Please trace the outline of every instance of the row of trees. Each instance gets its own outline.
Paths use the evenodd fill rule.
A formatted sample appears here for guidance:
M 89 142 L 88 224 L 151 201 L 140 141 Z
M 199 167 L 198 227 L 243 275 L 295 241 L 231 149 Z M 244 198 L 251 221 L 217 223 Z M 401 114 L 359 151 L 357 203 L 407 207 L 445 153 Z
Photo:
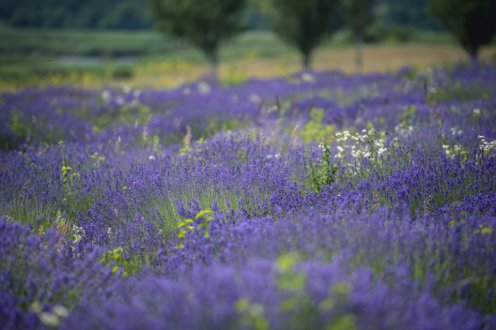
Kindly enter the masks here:
M 103 28 L 122 29 L 147 29 L 153 27 L 153 19 L 145 0 L 22 0 L 0 0 L 0 24 L 15 27 L 58 28 L 78 28 L 99 29 Z M 405 26 L 414 28 L 431 29 L 439 28 L 438 24 L 427 13 L 425 9 L 428 0 L 410 0 L 406 1 L 390 0 L 376 0 L 376 10 L 382 12 L 384 25 L 388 27 Z M 245 20 L 249 28 L 262 29 L 268 27 L 258 8 L 250 5 L 245 13 Z M 381 30 L 382 26 L 378 26 L 377 30 Z
M 218 60 L 218 52 L 220 45 L 245 29 L 242 15 L 248 3 L 255 5 L 265 16 L 272 30 L 286 43 L 298 51 L 302 58 L 302 66 L 306 69 L 310 69 L 313 52 L 326 37 L 343 26 L 344 21 L 350 22 L 350 29 L 355 40 L 359 43 L 366 29 L 373 20 L 373 8 L 374 0 L 265 0 L 206 0 L 199 2 L 195 0 L 151 0 L 152 11 L 157 19 L 158 29 L 168 35 L 179 38 L 188 42 L 203 52 L 211 66 L 211 75 L 216 75 Z M 356 60 L 360 67 L 361 60 Z
M 345 24 L 349 29 L 356 46 L 355 56 L 357 71 L 361 71 L 362 64 L 361 45 L 366 32 L 376 18 L 374 10 L 375 0 L 207 0 L 151 0 L 152 11 L 157 20 L 159 29 L 166 34 L 185 40 L 203 52 L 209 61 L 212 75 L 216 75 L 218 60 L 218 52 L 220 45 L 244 30 L 242 15 L 249 2 L 257 6 L 267 19 L 272 30 L 285 42 L 301 54 L 303 69 L 310 69 L 313 52 L 326 37 Z M 489 43 L 496 31 L 496 0 L 430 0 L 428 9 L 455 37 L 472 59 L 476 60 L 480 46 Z

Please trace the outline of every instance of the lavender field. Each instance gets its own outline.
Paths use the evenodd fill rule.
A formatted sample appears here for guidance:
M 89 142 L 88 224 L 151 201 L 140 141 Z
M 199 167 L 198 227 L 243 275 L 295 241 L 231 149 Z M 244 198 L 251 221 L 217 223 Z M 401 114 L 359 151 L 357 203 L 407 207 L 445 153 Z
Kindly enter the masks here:
M 469 329 L 496 329 L 496 65 L 457 65 L 420 72 L 408 68 L 389 74 L 346 75 L 338 72 L 307 72 L 270 80 L 253 80 L 237 85 L 223 86 L 199 81 L 173 90 L 81 89 L 70 87 L 28 88 L 0 95 L 0 328 L 5 329 Z

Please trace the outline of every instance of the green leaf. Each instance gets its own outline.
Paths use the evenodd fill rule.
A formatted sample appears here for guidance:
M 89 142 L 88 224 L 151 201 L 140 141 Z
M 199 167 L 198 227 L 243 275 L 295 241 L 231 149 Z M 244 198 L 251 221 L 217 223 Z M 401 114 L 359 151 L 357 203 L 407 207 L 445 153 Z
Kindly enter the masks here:
M 206 210 L 202 210 L 196 214 L 195 219 L 198 219 L 202 217 L 206 216 L 207 220 L 209 218 L 211 219 L 210 215 L 212 214 L 212 210 L 210 209 L 204 209 Z
M 492 230 L 491 229 L 487 227 L 483 227 L 481 230 L 481 234 L 490 234 L 488 235 L 492 234 Z

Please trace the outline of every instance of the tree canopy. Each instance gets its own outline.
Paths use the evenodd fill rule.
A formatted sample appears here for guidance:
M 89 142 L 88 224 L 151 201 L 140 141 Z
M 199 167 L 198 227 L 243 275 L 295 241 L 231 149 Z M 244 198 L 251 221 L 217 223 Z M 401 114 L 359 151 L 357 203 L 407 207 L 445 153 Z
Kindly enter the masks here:
M 315 48 L 320 45 L 323 39 L 334 31 L 339 27 L 337 16 L 338 8 L 340 4 L 340 0 L 309 0 L 305 1 L 297 0 L 268 0 L 263 3 L 262 8 L 268 18 L 270 26 L 279 37 L 285 42 L 299 51 L 302 56 L 302 63 L 304 68 L 310 68 L 312 54 Z
M 480 47 L 490 42 L 496 31 L 496 0 L 431 0 L 429 3 L 429 9 L 432 14 L 438 17 L 447 30 L 449 30 L 473 60 L 477 59 Z
M 347 20 L 350 31 L 353 39 L 361 41 L 365 33 L 374 20 L 374 15 L 373 11 L 375 2 L 375 0 L 346 0 L 345 3 L 347 14 Z
M 243 15 L 246 4 L 246 0 L 204 0 L 200 1 L 190 0 L 152 0 L 151 5 L 152 11 L 157 19 L 157 25 L 159 30 L 171 36 L 184 40 L 192 45 L 202 51 L 209 61 L 212 67 L 213 73 L 215 73 L 218 60 L 218 50 L 222 43 L 228 40 L 240 32 L 244 30 Z
M 376 6 L 381 7 L 385 9 L 384 18 L 385 24 L 395 26 L 408 26 L 421 29 L 439 30 L 441 27 L 434 17 L 432 17 L 427 10 L 428 0 L 410 0 L 406 1 L 390 0 L 376 0 Z
M 351 36 L 355 43 L 355 68 L 358 73 L 361 73 L 363 65 L 361 46 L 366 32 L 374 21 L 374 8 L 375 0 L 345 0 L 346 18 L 347 24 L 350 30 Z

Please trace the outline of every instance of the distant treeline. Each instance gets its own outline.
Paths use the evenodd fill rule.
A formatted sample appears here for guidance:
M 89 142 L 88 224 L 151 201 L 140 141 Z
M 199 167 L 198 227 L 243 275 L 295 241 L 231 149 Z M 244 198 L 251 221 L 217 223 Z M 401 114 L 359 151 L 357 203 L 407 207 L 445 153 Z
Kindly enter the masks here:
M 441 29 L 440 23 L 427 12 L 427 4 L 429 0 L 382 0 L 376 1 L 378 7 L 383 7 L 379 9 L 384 11 L 385 24 L 389 25 L 406 26 L 411 26 L 416 28 L 437 30 Z
M 153 29 L 154 23 L 147 0 L 42 0 L 0 0 L 0 24 L 13 27 L 69 28 L 74 29 Z M 376 10 L 380 12 L 383 24 L 393 26 L 407 26 L 425 29 L 438 29 L 439 25 L 427 12 L 426 8 L 427 0 L 411 0 L 407 1 L 389 0 L 376 0 Z M 255 8 L 249 8 L 246 16 L 248 27 L 252 29 L 265 29 L 266 25 L 261 14 Z
M 152 28 L 154 23 L 148 7 L 148 0 L 142 0 L 41 0 L 0 0 L 0 20 L 5 25 L 15 27 L 69 28 L 74 29 L 145 29 Z

